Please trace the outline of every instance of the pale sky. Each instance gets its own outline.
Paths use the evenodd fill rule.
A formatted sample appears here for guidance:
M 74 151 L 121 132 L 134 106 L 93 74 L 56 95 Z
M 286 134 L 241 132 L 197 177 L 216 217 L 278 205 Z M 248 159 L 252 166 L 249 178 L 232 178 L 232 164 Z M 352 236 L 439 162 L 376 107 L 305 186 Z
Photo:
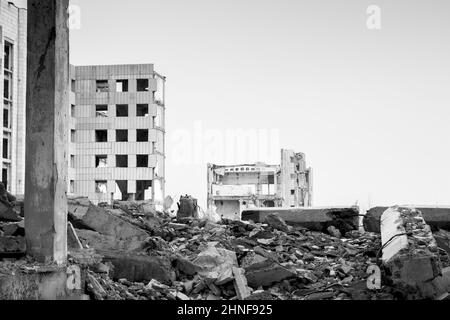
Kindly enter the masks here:
M 190 194 L 199 199 L 202 207 L 206 206 L 206 162 L 225 163 L 230 155 L 222 148 L 215 154 L 196 148 L 196 153 L 179 164 L 180 141 L 174 137 L 183 130 L 198 144 L 209 150 L 213 148 L 207 134 L 225 135 L 226 130 L 279 131 L 279 146 L 258 141 L 272 148 L 266 157 L 247 157 L 248 162 L 263 161 L 278 164 L 281 147 L 305 153 L 308 164 L 314 171 L 314 206 L 350 205 L 358 201 L 361 207 L 399 204 L 450 205 L 450 2 L 446 0 L 401 0 L 391 1 L 340 0 L 128 0 L 71 0 L 81 8 L 81 30 L 71 30 L 71 62 L 76 65 L 154 63 L 157 71 L 167 77 L 166 92 L 166 151 L 166 194 L 178 199 L 180 194 Z M 381 8 L 381 30 L 368 30 L 366 8 L 373 4 Z M 198 138 L 195 133 L 199 125 L 203 128 Z M 232 154 L 232 159 L 239 159 L 240 154 Z

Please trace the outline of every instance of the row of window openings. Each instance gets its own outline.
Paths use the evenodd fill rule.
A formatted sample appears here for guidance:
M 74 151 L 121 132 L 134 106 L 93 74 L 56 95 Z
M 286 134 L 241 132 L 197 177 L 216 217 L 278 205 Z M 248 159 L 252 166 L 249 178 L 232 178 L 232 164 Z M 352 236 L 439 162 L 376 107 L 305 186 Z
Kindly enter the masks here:
M 145 129 L 137 129 L 136 132 L 136 142 L 149 142 L 149 130 Z M 103 143 L 108 142 L 108 130 L 95 130 L 95 142 L 99 143 Z M 128 130 L 116 130 L 116 141 L 114 142 L 129 142 L 128 139 Z M 76 130 L 71 130 L 71 141 L 72 143 L 76 143 Z
M 137 155 L 136 158 L 136 167 L 139 168 L 148 168 L 149 166 L 149 156 L 147 155 Z M 95 167 L 98 168 L 107 168 L 108 166 L 108 159 L 107 155 L 99 155 L 95 156 Z M 115 156 L 116 162 L 116 168 L 128 168 L 128 155 L 117 155 Z M 74 158 L 72 158 L 72 163 L 74 160 Z M 74 162 L 71 166 L 73 167 Z
M 137 104 L 136 109 L 136 116 L 139 117 L 148 117 L 149 115 L 149 105 L 147 104 Z M 118 104 L 120 105 L 116 105 L 116 117 L 128 117 L 129 115 L 129 106 L 125 104 Z M 96 105 L 96 117 L 108 117 L 108 105 Z M 75 105 L 71 105 L 71 116 L 75 118 Z
M 136 88 L 137 92 L 148 92 L 149 90 L 149 79 L 137 79 L 136 82 Z M 128 92 L 129 90 L 129 80 L 123 79 L 119 80 L 116 80 L 116 92 Z M 110 88 L 108 80 L 96 80 L 96 92 L 110 92 Z M 72 80 L 72 82 L 71 86 L 72 92 L 75 92 L 76 90 L 75 80 Z
M 149 166 L 149 156 L 147 155 L 137 155 L 136 158 L 136 167 L 139 168 L 148 168 Z M 98 168 L 108 168 L 108 164 L 107 155 L 98 155 L 96 156 L 95 157 L 95 167 Z M 128 155 L 116 155 L 116 168 L 128 168 Z M 70 165 L 72 169 L 75 167 L 75 156 L 71 154 L 70 163 L 71 161 Z

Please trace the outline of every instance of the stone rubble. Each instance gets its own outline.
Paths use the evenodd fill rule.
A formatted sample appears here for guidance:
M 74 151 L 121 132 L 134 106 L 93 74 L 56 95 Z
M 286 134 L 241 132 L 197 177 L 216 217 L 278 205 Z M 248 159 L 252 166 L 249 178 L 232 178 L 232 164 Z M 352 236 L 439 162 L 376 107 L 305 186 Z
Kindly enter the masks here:
M 115 203 L 111 206 L 95 206 L 83 198 L 69 200 L 69 220 L 73 228 L 69 226 L 73 245 L 69 245 L 69 260 L 81 266 L 85 272 L 86 292 L 90 299 L 107 300 L 345 300 L 392 300 L 409 298 L 408 293 L 392 282 L 381 260 L 382 248 L 380 234 L 364 232 L 355 230 L 344 233 L 333 227 L 329 227 L 326 233 L 315 231 L 296 225 L 289 225 L 276 214 L 269 215 L 261 222 L 223 220 L 217 223 L 192 217 L 171 217 L 167 214 L 150 209 L 150 205 L 127 203 Z M 21 263 L 27 258 L 12 260 L 7 256 L 3 262 L 1 246 L 7 237 L 23 236 L 21 227 L 0 221 L 0 274 L 3 263 Z M 442 266 L 442 279 L 448 281 L 450 261 L 447 249 L 450 242 L 449 235 L 440 230 L 436 241 L 447 246 L 435 252 Z M 368 290 L 368 268 L 376 265 L 381 268 L 381 290 Z M 445 287 L 447 282 L 440 281 L 438 285 Z

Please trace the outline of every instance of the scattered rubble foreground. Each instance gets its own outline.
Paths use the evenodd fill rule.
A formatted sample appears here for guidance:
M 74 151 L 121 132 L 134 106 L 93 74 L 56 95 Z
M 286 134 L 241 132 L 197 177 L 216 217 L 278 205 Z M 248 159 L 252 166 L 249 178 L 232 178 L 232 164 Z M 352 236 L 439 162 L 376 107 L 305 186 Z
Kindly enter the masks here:
M 344 300 L 447 299 L 450 280 L 448 248 L 450 244 L 450 233 L 444 230 L 438 231 L 439 247 L 418 211 L 393 208 L 404 220 L 394 220 L 398 224 L 388 240 L 381 225 L 381 234 L 357 231 L 339 230 L 339 226 L 329 226 L 327 234 L 296 225 L 289 226 L 277 214 L 271 214 L 261 223 L 225 220 L 218 223 L 186 217 L 177 219 L 155 211 L 151 205 L 117 201 L 113 206 L 95 206 L 86 198 L 69 199 L 69 225 L 68 230 L 69 262 L 83 267 L 83 290 L 90 299 L 103 300 L 242 300 Z M 0 222 L 0 259 L 0 273 L 25 272 L 37 266 L 26 259 L 23 220 L 19 222 Z M 369 290 L 374 265 L 381 267 L 381 287 Z M 410 273 L 422 266 L 422 258 L 429 262 L 419 274 Z M 379 287 L 374 279 L 370 288 Z

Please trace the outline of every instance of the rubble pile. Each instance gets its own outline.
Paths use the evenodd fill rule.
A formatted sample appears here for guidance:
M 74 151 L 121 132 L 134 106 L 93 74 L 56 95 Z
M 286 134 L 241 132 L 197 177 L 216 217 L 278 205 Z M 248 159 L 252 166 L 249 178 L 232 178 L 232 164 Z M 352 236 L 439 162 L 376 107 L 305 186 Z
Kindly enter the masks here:
M 118 213 L 117 209 L 104 207 L 111 217 L 119 217 L 133 226 L 148 233 L 146 239 L 140 242 L 141 246 L 131 246 L 131 251 L 118 253 L 129 261 L 130 257 L 162 258 L 170 262 L 170 267 L 165 267 L 158 273 L 155 266 L 151 266 L 147 277 L 123 273 L 118 275 L 114 269 L 121 266 L 107 257 L 110 255 L 101 242 L 90 242 L 84 236 L 86 230 L 80 229 L 76 230 L 84 246 L 92 246 L 99 252 L 106 255 L 106 260 L 112 262 L 111 270 L 107 274 L 90 271 L 88 279 L 94 298 L 109 299 L 140 299 L 201 300 L 236 299 L 296 299 L 300 300 L 337 299 L 393 299 L 395 292 L 388 287 L 378 291 L 369 291 L 366 284 L 368 266 L 377 263 L 377 255 L 381 247 L 380 235 L 355 231 L 346 233 L 342 238 L 337 228 L 329 228 L 329 234 L 312 231 L 302 227 L 288 226 L 278 215 L 269 215 L 263 223 L 259 223 L 225 220 L 219 223 L 191 218 L 171 218 L 167 215 L 160 214 L 140 215 L 130 215 L 126 212 Z M 108 249 L 122 246 L 116 243 Z M 114 240 L 120 244 L 119 237 Z M 144 260 L 137 264 L 146 264 Z
M 407 296 L 403 287 L 396 284 L 382 260 L 382 235 L 354 230 L 348 231 L 330 225 L 323 233 L 297 224 L 289 225 L 276 213 L 267 214 L 260 222 L 229 220 L 223 219 L 217 223 L 188 216 L 172 217 L 168 214 L 155 211 L 151 204 L 126 202 L 116 202 L 111 206 L 106 205 L 96 206 L 85 198 L 69 199 L 68 212 L 69 222 L 68 233 L 69 261 L 80 266 L 83 271 L 84 290 L 90 299 L 107 300 L 271 300 L 350 300 L 403 299 Z M 2 247 L 5 237 L 20 239 L 24 236 L 23 222 L 4 221 L 0 222 L 0 259 L 14 263 L 23 264 L 26 258 L 3 256 Z M 448 278 L 448 251 L 450 236 L 442 230 L 436 233 L 436 243 L 444 249 L 433 249 L 433 253 L 440 263 L 442 272 Z M 406 233 L 414 233 L 421 240 L 420 230 L 430 233 L 425 223 L 421 224 L 416 218 L 405 216 Z M 380 268 L 380 279 L 371 280 L 373 272 Z M 414 244 L 421 247 L 427 244 L 419 241 Z M 20 248 L 23 255 L 25 243 Z M 382 285 L 369 285 L 373 282 Z

